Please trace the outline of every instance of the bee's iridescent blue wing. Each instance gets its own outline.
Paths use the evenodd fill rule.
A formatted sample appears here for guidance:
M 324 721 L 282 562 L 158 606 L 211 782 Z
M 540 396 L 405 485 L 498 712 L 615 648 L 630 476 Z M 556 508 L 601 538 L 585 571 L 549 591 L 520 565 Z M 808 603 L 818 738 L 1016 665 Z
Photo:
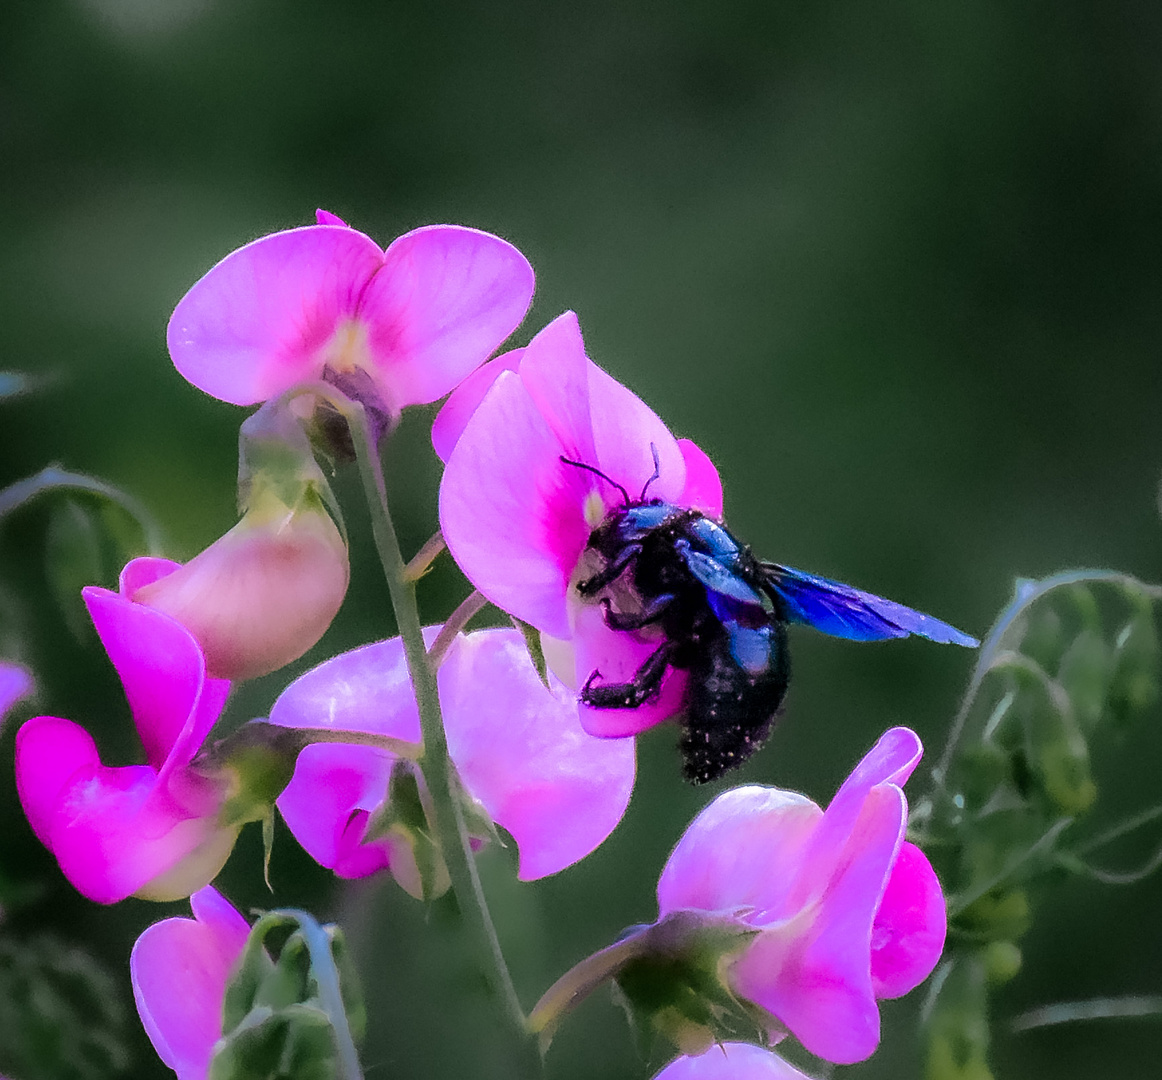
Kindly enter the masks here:
M 761 566 L 767 591 L 783 608 L 787 621 L 805 623 L 827 634 L 852 640 L 869 641 L 918 635 L 937 643 L 950 643 L 975 648 L 980 644 L 976 639 L 935 618 L 892 601 L 838 582 L 778 564 L 763 562 Z

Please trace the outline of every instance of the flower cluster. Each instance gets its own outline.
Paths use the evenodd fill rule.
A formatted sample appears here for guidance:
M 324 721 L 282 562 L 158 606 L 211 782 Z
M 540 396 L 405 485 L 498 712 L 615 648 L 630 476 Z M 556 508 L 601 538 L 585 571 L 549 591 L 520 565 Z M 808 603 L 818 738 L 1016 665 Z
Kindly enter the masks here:
M 38 715 L 17 732 L 17 788 L 30 823 L 75 887 L 96 902 L 190 897 L 195 919 L 168 919 L 145 930 L 130 959 L 135 997 L 149 1038 L 181 1080 L 203 1080 L 218 1050 L 227 983 L 250 934 L 245 920 L 211 886 L 244 823 L 279 813 L 310 856 L 345 879 L 387 871 L 412 895 L 427 900 L 451 886 L 453 862 L 508 834 L 524 881 L 563 871 L 601 845 L 625 815 L 636 775 L 634 735 L 666 720 L 680 719 L 687 777 L 700 783 L 742 763 L 764 740 L 787 686 L 787 624 L 800 621 L 860 641 L 918 634 L 939 642 L 974 643 L 947 624 L 848 586 L 756 559 L 722 524 L 723 486 L 709 457 L 587 357 L 576 315 L 563 313 L 517 349 L 487 360 L 522 320 L 532 299 L 533 272 L 518 250 L 491 234 L 454 226 L 423 227 L 381 246 L 322 210 L 315 225 L 262 237 L 216 264 L 176 306 L 167 337 L 174 365 L 194 385 L 232 404 L 267 403 L 242 427 L 239 525 L 185 565 L 150 556 L 127 564 L 117 593 L 90 586 L 83 598 L 125 690 L 146 763 L 106 766 L 90 734 L 68 719 Z M 904 839 L 907 805 L 901 788 L 922 754 L 916 735 L 896 727 L 877 743 L 824 811 L 800 794 L 752 785 L 723 792 L 690 825 L 660 875 L 658 919 L 585 961 L 548 993 L 529 1021 L 545 1038 L 573 1003 L 602 981 L 617 979 L 626 1000 L 685 1052 L 657 1080 L 805 1079 L 764 1046 L 735 1041 L 716 1018 L 733 1009 L 762 1045 L 792 1035 L 816 1056 L 843 1064 L 867 1058 L 879 1043 L 878 999 L 904 994 L 930 973 L 944 945 L 942 891 L 924 854 Z M 319 642 L 341 606 L 349 580 L 346 532 L 316 454 L 334 460 L 318 416 L 343 420 L 351 446 L 376 447 L 406 407 L 449 396 L 432 427 L 432 444 L 445 465 L 438 502 L 442 539 L 470 583 L 518 627 L 461 632 L 473 613 L 421 631 L 409 584 L 425 567 L 399 569 L 384 555 L 401 635 L 333 656 L 290 682 L 263 721 L 215 729 L 234 681 L 276 672 Z M 0 665 L 0 713 L 28 688 L 13 669 Z M 681 985 L 682 999 L 638 992 L 661 969 Z M 384 507 L 375 533 L 382 553 L 395 542 Z

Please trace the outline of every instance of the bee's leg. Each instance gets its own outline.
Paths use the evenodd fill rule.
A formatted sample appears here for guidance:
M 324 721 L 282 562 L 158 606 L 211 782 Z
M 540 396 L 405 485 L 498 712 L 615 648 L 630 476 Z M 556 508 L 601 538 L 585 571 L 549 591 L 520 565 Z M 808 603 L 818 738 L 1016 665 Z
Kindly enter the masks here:
M 608 598 L 603 598 L 601 602 L 604 610 L 605 623 L 613 630 L 636 630 L 661 619 L 669 605 L 675 598 L 674 594 L 665 593 L 652 598 L 639 612 L 623 613 L 613 610 L 612 603 Z
M 601 571 L 589 578 L 577 583 L 577 591 L 583 596 L 591 596 L 616 580 L 624 572 L 627 567 L 641 552 L 641 545 L 634 543 L 626 546 L 615 559 L 609 562 Z
M 584 704 L 598 708 L 635 708 L 656 698 L 660 690 L 663 677 L 677 646 L 667 640 L 641 664 L 630 681 L 593 686 L 594 681 L 601 677 L 598 670 L 593 671 L 580 691 L 580 699 Z

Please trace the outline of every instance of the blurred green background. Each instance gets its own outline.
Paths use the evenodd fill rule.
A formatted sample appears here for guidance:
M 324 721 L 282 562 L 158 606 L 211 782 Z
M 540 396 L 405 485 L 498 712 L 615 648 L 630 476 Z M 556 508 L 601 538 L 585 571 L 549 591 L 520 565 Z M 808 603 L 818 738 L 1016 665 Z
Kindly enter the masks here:
M 591 356 L 711 453 L 724 477 L 729 523 L 763 555 L 853 582 L 983 634 L 1018 577 L 1095 564 L 1162 579 L 1158 495 L 1162 393 L 1162 8 L 1142 0 L 843 4 L 449 1 L 442 4 L 301 0 L 8 0 L 0 10 L 0 368 L 41 375 L 39 390 L 0 407 L 0 487 L 53 461 L 109 479 L 141 498 L 163 523 L 174 557 L 187 557 L 232 525 L 238 409 L 201 396 L 171 369 L 163 333 L 174 302 L 218 258 L 257 235 L 310 221 L 322 205 L 383 242 L 418 224 L 448 220 L 496 231 L 522 248 L 539 274 L 536 300 L 518 343 L 567 307 L 578 311 Z M 272 870 L 278 904 L 304 904 L 349 926 L 373 1014 L 367 1076 L 497 1076 L 492 1016 L 446 927 L 447 904 L 426 911 L 387 881 L 337 888 L 280 832 Z M 996 1058 L 999 1078 L 1156 1077 L 1160 1029 L 1154 1021 L 1105 1022 L 1010 1036 L 1003 1018 L 1051 1000 L 1162 991 L 1161 880 L 1123 891 L 1068 883 L 1055 890 L 1025 941 L 1026 971 L 999 995 Z M 623 826 L 593 858 L 551 880 L 520 887 L 503 851 L 483 860 L 499 923 L 526 1006 L 569 964 L 655 912 L 652 888 L 670 845 L 713 792 L 681 785 L 671 729 L 641 739 L 638 791 Z M 794 682 L 778 731 L 741 777 L 797 788 L 823 801 L 886 725 L 909 723 L 937 753 L 973 656 L 919 641 L 861 647 L 794 631 Z M 0 536 L 6 648 L 38 673 L 41 710 L 84 722 L 113 762 L 135 752 L 117 682 L 92 634 L 74 636 L 67 612 L 46 601 L 45 536 L 60 527 L 46 503 L 14 517 Z M 26 828 L 7 765 L 0 777 L 0 867 L 43 891 L 8 920 L 17 935 L 47 932 L 95 951 L 110 967 L 128 1011 L 128 946 L 146 923 L 183 905 L 100 908 L 78 899 Z M 354 483 L 338 480 L 353 526 L 353 585 L 346 609 L 322 643 L 294 668 L 240 688 L 230 720 L 262 715 L 291 676 L 335 651 L 393 632 Z M 648 1077 L 617 1010 L 600 997 L 563 1030 L 549 1058 L 552 1078 Z M 409 417 L 390 452 L 398 528 L 413 549 L 435 529 L 436 464 L 423 411 Z M 861 1078 L 918 1076 L 914 1018 L 921 992 L 884 1008 L 885 1042 Z M 238 906 L 270 905 L 253 827 L 221 879 Z M 1156 801 L 1162 744 L 1149 721 L 1123 749 L 1136 763 L 1137 804 Z M 445 564 L 420 589 L 427 616 L 438 621 L 467 590 Z M 130 1014 L 134 1078 L 166 1076 Z M 10 762 L 13 722 L 0 745 Z

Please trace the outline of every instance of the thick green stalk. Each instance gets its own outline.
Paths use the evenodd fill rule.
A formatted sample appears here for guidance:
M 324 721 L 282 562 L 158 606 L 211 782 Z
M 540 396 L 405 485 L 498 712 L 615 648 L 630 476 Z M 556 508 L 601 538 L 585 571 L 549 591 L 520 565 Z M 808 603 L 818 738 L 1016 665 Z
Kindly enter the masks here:
M 356 406 L 347 413 L 367 502 L 370 509 L 375 542 L 385 573 L 418 704 L 424 743 L 422 768 L 432 801 L 433 830 L 446 864 L 458 904 L 479 955 L 479 959 L 520 1043 L 520 1057 L 528 1076 L 540 1075 L 539 1055 L 530 1034 L 495 931 L 479 879 L 448 753 L 438 694 L 436 676 L 426 652 L 413 581 L 408 580 L 407 570 L 389 512 L 385 483 L 378 452 L 366 424 L 362 408 Z

